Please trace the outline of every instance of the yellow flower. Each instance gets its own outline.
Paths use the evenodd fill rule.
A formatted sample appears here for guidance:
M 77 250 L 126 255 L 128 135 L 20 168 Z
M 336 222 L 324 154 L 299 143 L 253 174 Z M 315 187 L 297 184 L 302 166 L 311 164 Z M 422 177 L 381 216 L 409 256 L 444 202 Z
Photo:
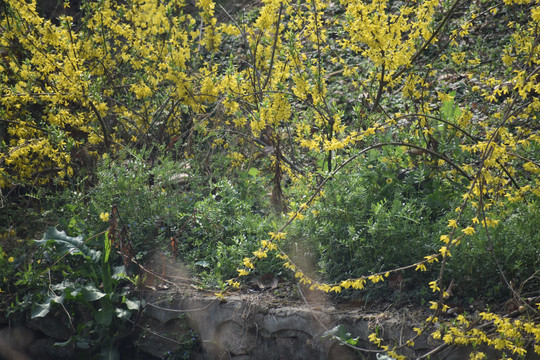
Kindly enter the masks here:
M 14 262 L 14 258 L 13 257 L 9 257 L 8 260 L 9 264 L 10 263 Z
M 455 219 L 451 219 L 447 221 L 449 222 L 448 226 L 450 228 L 456 228 L 457 226 L 457 221 Z
M 237 270 L 239 274 L 238 276 L 245 276 L 249 274 L 249 272 L 244 269 L 237 269 Z
M 439 250 L 439 251 L 442 255 L 443 257 L 450 256 L 451 256 L 451 253 L 449 252 L 447 247 L 446 246 L 442 246 Z
M 259 259 L 267 257 L 267 251 L 269 250 L 263 250 L 259 249 L 259 250 L 253 252 L 253 254 L 259 258 Z
M 286 238 L 286 233 L 280 232 L 275 233 L 273 232 L 269 232 L 269 236 L 270 235 L 272 240 L 278 240 L 278 241 Z
M 254 266 L 249 258 L 244 258 L 243 263 L 245 267 L 250 269 L 254 269 Z
M 102 221 L 107 222 L 109 219 L 109 213 L 107 212 L 102 212 L 99 216 Z
M 289 219 L 293 219 L 302 220 L 306 217 L 305 216 L 299 212 L 295 212 L 293 211 L 288 213 L 289 217 Z
M 473 235 L 475 232 L 474 228 L 470 226 L 464 229 L 462 229 L 462 233 L 463 232 L 468 235 Z

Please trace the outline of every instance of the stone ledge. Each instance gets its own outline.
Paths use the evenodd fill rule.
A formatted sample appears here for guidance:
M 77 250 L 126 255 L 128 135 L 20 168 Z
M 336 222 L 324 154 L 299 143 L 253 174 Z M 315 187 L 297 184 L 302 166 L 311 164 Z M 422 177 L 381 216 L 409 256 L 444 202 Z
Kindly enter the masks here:
M 377 350 L 368 340 L 368 336 L 377 328 L 381 337 L 394 343 L 406 340 L 414 336 L 413 327 L 421 325 L 408 311 L 376 311 L 359 308 L 344 309 L 327 302 L 309 306 L 304 302 L 290 303 L 280 306 L 266 293 L 233 294 L 223 302 L 218 301 L 215 297 L 192 291 L 182 292 L 174 291 L 146 292 L 143 297 L 148 304 L 145 309 L 144 316 L 157 322 L 163 327 L 170 328 L 175 322 L 182 326 L 177 314 L 185 313 L 190 324 L 200 337 L 201 348 L 200 357 L 207 360 L 230 359 L 251 359 L 264 360 L 293 359 L 326 359 L 333 360 L 362 359 L 376 359 L 376 352 L 359 354 L 354 350 L 329 337 L 323 337 L 325 332 L 339 325 L 343 326 L 355 337 L 359 338 L 359 347 L 372 350 Z M 404 350 L 407 358 L 416 358 L 441 345 L 424 335 L 415 341 L 415 346 Z M 430 359 L 460 360 L 468 357 L 467 348 L 446 348 Z M 428 314 L 418 313 L 417 318 L 421 323 Z M 164 344 L 161 353 L 174 350 Z M 153 356 L 161 356 L 155 352 Z M 157 328 L 155 332 L 163 331 Z

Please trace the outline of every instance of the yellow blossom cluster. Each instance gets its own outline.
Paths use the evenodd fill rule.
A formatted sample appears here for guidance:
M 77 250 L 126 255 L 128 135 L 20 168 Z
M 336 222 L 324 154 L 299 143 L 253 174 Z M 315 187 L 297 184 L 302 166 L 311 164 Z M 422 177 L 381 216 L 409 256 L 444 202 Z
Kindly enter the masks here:
M 63 14 L 56 22 L 42 18 L 34 2 L 7 0 L 6 11 L 0 19 L 0 48 L 5 49 L 0 60 L 0 115 L 7 132 L 0 149 L 0 188 L 20 183 L 45 184 L 51 179 L 62 180 L 73 175 L 72 163 L 82 159 L 72 156 L 83 152 L 93 157 L 97 152 L 112 151 L 119 143 L 134 141 L 153 130 L 153 124 L 162 121 L 164 107 L 173 103 L 176 109 L 180 103 L 191 104 L 196 110 L 204 107 L 193 94 L 193 83 L 184 71 L 194 47 L 191 36 L 195 24 L 189 16 L 174 17 L 185 4 L 181 1 L 172 0 L 162 4 L 143 0 L 134 0 L 124 4 L 111 1 L 89 4 L 84 9 L 83 24 L 77 27 L 72 17 Z M 180 124 L 174 113 L 167 112 L 165 133 L 174 133 Z M 150 101 L 154 96 L 161 96 L 170 92 L 170 98 L 162 102 Z
M 456 344 L 465 346 L 472 345 L 478 346 L 482 344 L 485 344 L 497 350 L 504 350 L 520 356 L 526 355 L 527 351 L 524 347 L 523 339 L 530 335 L 537 344 L 540 340 L 540 325 L 531 321 L 526 321 L 504 317 L 491 313 L 479 313 L 480 318 L 487 325 L 492 325 L 488 329 L 492 328 L 496 331 L 485 330 L 473 325 L 464 315 L 458 315 L 454 325 L 437 330 L 432 333 L 433 338 L 442 340 L 448 344 Z M 486 355 L 481 352 L 472 352 L 470 359 L 482 358 Z M 533 349 L 536 353 L 540 353 L 540 347 L 536 344 Z

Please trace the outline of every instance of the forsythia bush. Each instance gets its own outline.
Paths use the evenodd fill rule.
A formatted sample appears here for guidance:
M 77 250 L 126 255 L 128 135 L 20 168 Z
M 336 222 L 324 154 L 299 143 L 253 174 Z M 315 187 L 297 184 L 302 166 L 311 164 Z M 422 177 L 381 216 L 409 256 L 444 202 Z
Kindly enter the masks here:
M 299 1 L 265 0 L 252 23 L 234 18 L 210 0 L 199 0 L 193 9 L 180 0 L 151 1 L 141 0 L 84 2 L 78 18 L 64 16 L 47 20 L 40 16 L 34 1 L 7 0 L 0 24 L 1 39 L 0 187 L 39 184 L 71 178 L 76 157 L 113 152 L 124 146 L 140 146 L 153 142 L 173 145 L 181 140 L 186 156 L 192 156 L 189 144 L 198 136 L 227 152 L 235 168 L 262 155 L 268 157 L 267 170 L 273 177 L 272 202 L 278 212 L 288 212 L 290 221 L 264 239 L 252 258 L 245 258 L 238 276 L 248 275 L 258 260 L 274 252 L 302 283 L 329 293 L 351 288 L 362 289 L 366 283 L 383 281 L 389 271 L 327 285 L 309 278 L 279 246 L 291 221 L 301 221 L 312 203 L 324 197 L 324 184 L 359 155 L 389 147 L 397 148 L 401 157 L 384 159 L 398 168 L 412 168 L 421 163 L 432 168 L 439 179 L 462 186 L 462 200 L 442 237 L 439 251 L 400 269 L 426 270 L 426 264 L 440 263 L 440 275 L 428 285 L 440 298 L 432 307 L 439 310 L 446 306 L 444 270 L 454 248 L 480 231 L 489 235 L 504 218 L 505 204 L 512 202 L 535 202 L 540 194 L 538 113 L 540 108 L 538 27 L 540 23 L 540 6 L 533 1 L 504 0 L 481 8 L 478 2 L 426 0 L 403 2 L 385 0 Z M 488 334 L 462 317 L 456 325 L 432 334 L 448 343 L 488 345 L 523 355 L 525 339 L 532 339 L 539 354 L 540 326 L 536 321 L 508 320 L 486 312 L 482 320 L 492 322 L 496 331 Z M 509 35 L 488 44 L 497 46 L 499 58 L 491 59 L 471 45 L 479 41 L 480 24 L 496 21 Z M 311 192 L 296 203 L 285 203 L 281 186 L 284 178 L 312 183 Z M 520 11 L 520 21 L 508 20 L 499 14 Z M 538 315 L 538 304 L 523 304 L 524 309 Z M 434 315 L 419 333 L 438 320 Z M 229 280 L 230 287 L 239 287 L 238 279 Z M 339 89 L 332 81 L 340 78 Z
M 204 109 L 202 92 L 188 70 L 195 40 L 199 38 L 195 19 L 181 14 L 182 2 L 171 1 L 164 5 L 142 1 L 121 5 L 113 1 L 88 2 L 81 8 L 82 18 L 75 20 L 69 16 L 61 16 L 54 23 L 39 16 L 35 3 L 14 1 L 8 3 L 1 23 L 3 56 L 1 62 L 2 119 L 1 124 L 3 134 L 0 183 L 2 187 L 23 183 L 43 184 L 53 178 L 62 179 L 73 174 L 72 164 L 74 156 L 91 155 L 96 151 L 113 151 L 123 144 L 136 142 L 145 137 L 160 140 L 163 134 L 177 132 L 183 111 Z

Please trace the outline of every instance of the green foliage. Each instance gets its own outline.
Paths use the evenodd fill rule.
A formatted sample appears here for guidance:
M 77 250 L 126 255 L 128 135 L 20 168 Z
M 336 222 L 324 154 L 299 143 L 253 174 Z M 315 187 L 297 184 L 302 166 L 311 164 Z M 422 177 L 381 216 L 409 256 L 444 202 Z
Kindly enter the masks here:
M 83 197 L 74 199 L 80 209 L 91 210 L 87 215 L 81 215 L 89 218 L 93 227 L 99 227 L 99 215 L 103 213 L 110 213 L 112 205 L 116 205 L 119 210 L 122 223 L 126 225 L 132 242 L 139 252 L 152 251 L 158 244 L 155 240 L 160 230 L 175 225 L 182 214 L 190 213 L 196 200 L 197 193 L 185 192 L 196 173 L 190 169 L 189 163 L 179 163 L 174 161 L 169 157 L 161 157 L 153 163 L 150 157 L 150 151 L 143 150 L 139 152 L 133 151 L 123 153 L 117 158 L 106 158 L 100 164 L 96 173 L 96 185 Z
M 252 251 L 256 250 L 259 239 L 266 236 L 273 227 L 273 221 L 272 216 L 265 216 L 268 212 L 268 201 L 263 183 L 255 176 L 249 175 L 241 177 L 234 183 L 228 180 L 222 180 L 212 185 L 212 191 L 206 197 L 194 204 L 195 208 L 192 219 L 188 214 L 184 215 L 183 221 L 172 229 L 178 234 L 180 254 L 188 263 L 195 264 L 195 268 L 210 285 L 233 277 L 237 274 L 236 270 L 243 257 L 250 255 Z M 262 265 L 260 271 L 266 271 L 278 267 L 277 262 Z
M 298 241 L 298 237 L 306 243 L 306 248 L 318 248 L 316 258 L 326 281 L 334 282 L 357 277 L 367 273 L 383 272 L 421 260 L 425 254 L 436 251 L 438 245 L 436 240 L 441 230 L 446 224 L 445 213 L 451 206 L 452 187 L 430 176 L 425 169 L 419 168 L 409 171 L 401 171 L 385 163 L 379 161 L 374 157 L 362 159 L 351 165 L 350 169 L 337 174 L 332 181 L 326 186 L 324 199 L 312 207 L 313 212 L 293 227 L 294 231 L 289 237 L 291 242 Z M 414 274 L 409 281 L 422 287 L 422 282 L 414 282 Z
M 35 259 L 40 255 L 36 250 L 36 246 L 33 241 L 21 238 L 15 230 L 9 230 L 0 234 L 0 318 L 12 318 L 17 319 L 23 315 L 18 311 L 23 307 L 31 306 L 30 296 L 38 288 L 47 286 L 47 279 L 39 275 L 39 264 L 40 260 Z M 25 304 L 20 307 L 19 304 Z
M 92 238 L 85 239 L 81 236 L 71 237 L 64 232 L 51 228 L 45 232 L 43 239 L 35 241 L 43 251 L 48 251 L 50 258 L 56 260 L 49 268 L 53 282 L 49 287 L 34 294 L 33 303 L 31 310 L 31 318 L 43 317 L 53 310 L 62 309 L 69 320 L 69 325 L 73 332 L 72 336 L 64 345 L 74 342 L 81 353 L 85 353 L 89 356 L 99 353 L 107 358 L 119 358 L 116 341 L 131 328 L 128 321 L 134 313 L 140 310 L 140 301 L 130 297 L 130 291 L 127 285 L 126 272 L 123 266 L 117 266 L 101 251 L 97 251 L 86 245 Z M 105 235 L 101 234 L 93 238 L 101 238 L 104 244 L 109 241 Z M 69 257 L 62 265 L 55 265 L 65 257 Z M 82 260 L 75 259 L 76 256 L 82 256 Z M 105 244 L 99 247 L 106 250 Z
M 130 240 L 134 247 L 137 258 L 143 262 L 165 251 L 170 256 L 176 256 L 178 261 L 184 262 L 210 286 L 216 286 L 234 275 L 241 259 L 256 249 L 258 239 L 267 235 L 275 219 L 271 215 L 268 192 L 268 179 L 253 168 L 229 180 L 217 171 L 210 177 L 201 175 L 196 163 L 174 161 L 171 156 L 162 155 L 157 151 L 133 151 L 124 153 L 116 158 L 106 158 L 100 162 L 95 177 L 96 185 L 82 196 L 77 193 L 68 194 L 68 204 L 63 207 L 64 214 L 60 224 L 75 236 L 87 232 L 96 232 L 105 227 L 100 215 L 108 214 L 113 204 L 119 209 L 121 223 L 126 225 Z M 221 167 L 228 168 L 221 163 L 227 158 L 215 158 L 213 169 Z M 278 266 L 275 260 L 262 268 L 269 270 Z M 170 244 L 172 238 L 176 239 L 177 247 L 173 254 Z M 223 176 L 223 180 L 213 180 Z
M 101 256 L 100 252 L 89 248 L 85 245 L 82 236 L 73 237 L 67 236 L 65 232 L 59 231 L 55 228 L 49 228 L 44 234 L 42 240 L 36 240 L 37 245 L 55 245 L 56 252 L 60 254 L 68 253 L 71 255 L 79 255 L 84 256 L 85 260 L 95 262 L 99 260 Z
M 457 281 L 460 294 L 464 299 L 482 299 L 495 303 L 502 302 L 512 295 L 505 280 L 526 297 L 530 296 L 535 294 L 540 285 L 540 279 L 535 276 L 531 277 L 535 270 L 540 269 L 540 237 L 538 233 L 540 226 L 540 208 L 536 201 L 510 205 L 503 213 L 505 218 L 497 228 L 488 232 L 482 231 L 474 238 L 465 240 L 455 252 L 453 261 L 449 263 L 449 275 Z

